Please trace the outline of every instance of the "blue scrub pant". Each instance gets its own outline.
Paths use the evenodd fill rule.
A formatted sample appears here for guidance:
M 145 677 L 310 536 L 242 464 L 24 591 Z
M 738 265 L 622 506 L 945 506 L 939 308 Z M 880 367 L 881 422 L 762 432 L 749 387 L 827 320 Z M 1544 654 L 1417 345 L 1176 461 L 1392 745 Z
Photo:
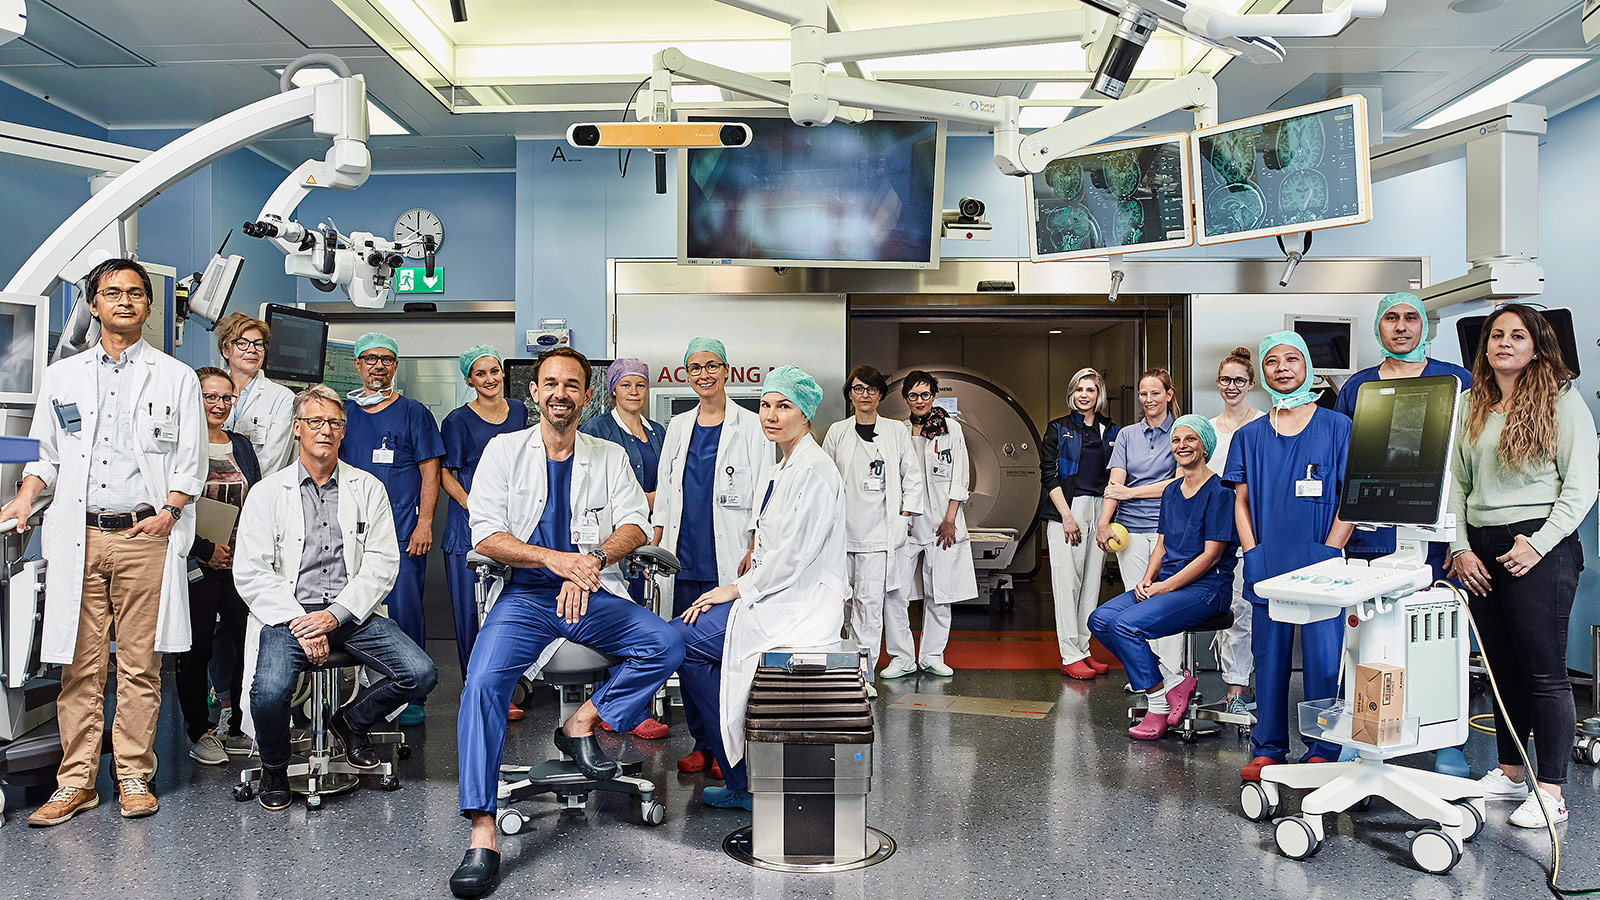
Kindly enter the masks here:
M 479 628 L 479 623 L 476 596 L 476 577 L 467 564 L 467 553 L 445 552 L 447 590 L 451 601 L 460 669 L 465 678 L 471 653 Z
M 682 697 L 685 723 L 694 741 L 694 750 L 712 750 L 711 738 L 717 733 L 715 726 L 708 728 L 707 719 L 718 714 L 714 707 L 709 713 L 702 709 L 697 698 L 684 686 Z M 678 577 L 675 582 L 672 608 L 674 622 L 700 596 L 718 587 L 717 582 L 688 580 Z M 721 652 L 719 647 L 717 654 L 719 658 Z
M 1149 642 L 1155 639 L 1183 633 L 1225 611 L 1231 603 L 1231 582 L 1218 586 L 1217 579 L 1208 577 L 1179 589 L 1139 602 L 1133 591 L 1127 591 L 1097 608 L 1088 619 L 1089 631 L 1123 663 L 1132 686 L 1137 690 L 1151 690 L 1162 683 L 1158 657 L 1152 650 Z
M 1256 721 L 1251 735 L 1253 756 L 1265 756 L 1282 763 L 1288 757 L 1290 723 L 1299 724 L 1298 712 L 1288 718 L 1288 699 L 1295 625 L 1272 620 L 1266 603 L 1252 603 L 1252 647 L 1256 672 Z M 1338 697 L 1341 693 L 1338 679 L 1344 632 L 1344 615 L 1299 627 L 1303 668 L 1304 698 L 1308 701 Z M 1330 761 L 1339 759 L 1341 748 L 1334 743 L 1307 740 L 1307 756 L 1318 756 Z
M 401 542 L 399 568 L 394 586 L 386 599 L 387 615 L 418 647 L 426 649 L 423 601 L 427 555 L 412 556 L 407 553 L 407 542 Z
M 503 591 L 484 619 L 468 669 L 458 717 L 459 792 L 461 813 L 495 811 L 510 699 L 515 682 L 555 638 L 563 637 L 623 660 L 590 697 L 602 719 L 623 733 L 637 726 L 648 713 L 650 700 L 683 660 L 683 641 L 664 620 L 630 601 L 601 591 L 590 596 L 586 612 L 575 625 L 556 615 L 554 591 L 513 586 Z
M 686 710 L 692 696 L 695 706 L 704 713 L 703 723 L 708 735 L 706 748 L 715 756 L 723 774 L 725 787 L 735 790 L 745 790 L 749 784 L 743 759 L 737 766 L 730 766 L 722 739 L 721 704 L 721 675 L 727 623 L 733 603 L 716 604 L 690 624 L 675 618 L 669 625 L 683 639 L 685 651 L 683 662 L 679 670 Z

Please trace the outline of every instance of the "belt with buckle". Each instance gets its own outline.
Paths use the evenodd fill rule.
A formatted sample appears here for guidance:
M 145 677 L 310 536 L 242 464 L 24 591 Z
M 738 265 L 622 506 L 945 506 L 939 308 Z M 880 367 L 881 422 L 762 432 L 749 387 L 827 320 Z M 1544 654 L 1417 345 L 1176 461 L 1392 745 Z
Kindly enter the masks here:
M 86 518 L 88 526 L 104 531 L 127 530 L 138 522 L 151 517 L 155 515 L 155 510 L 149 507 L 143 507 L 133 512 L 118 513 L 98 512 L 88 512 Z

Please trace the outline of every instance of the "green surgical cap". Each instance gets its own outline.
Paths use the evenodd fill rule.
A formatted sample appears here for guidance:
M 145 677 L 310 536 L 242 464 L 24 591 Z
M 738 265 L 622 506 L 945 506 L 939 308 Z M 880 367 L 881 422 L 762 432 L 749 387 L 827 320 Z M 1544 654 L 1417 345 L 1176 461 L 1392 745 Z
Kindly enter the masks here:
M 353 354 L 358 357 L 362 355 L 368 350 L 374 348 L 385 348 L 398 357 L 398 346 L 395 339 L 385 334 L 374 332 L 362 334 L 356 341 Z
M 1201 441 L 1209 461 L 1214 452 L 1217 440 L 1215 430 L 1210 421 L 1202 416 L 1191 414 L 1187 414 L 1177 419 L 1174 425 L 1174 430 L 1178 427 L 1187 427 L 1195 431 Z
M 698 352 L 710 352 L 716 355 L 723 364 L 727 365 L 727 356 L 724 344 L 720 341 L 713 338 L 703 337 L 695 337 L 689 343 L 685 352 L 684 360 L 686 366 L 689 357 Z
M 1275 409 L 1283 410 L 1290 409 L 1315 401 L 1316 395 L 1312 389 L 1315 379 L 1314 365 L 1304 339 L 1295 331 L 1287 330 L 1270 334 L 1262 339 L 1258 348 L 1263 384 L 1273 399 Z M 1300 386 L 1291 394 L 1283 394 L 1273 389 L 1266 375 L 1266 358 L 1269 350 L 1279 345 L 1288 345 L 1298 350 L 1305 361 L 1306 376 Z
M 822 398 L 822 390 L 812 377 L 797 367 L 790 365 L 785 365 L 772 370 L 766 377 L 761 388 L 762 393 L 778 393 L 796 403 L 808 420 L 813 419 Z
M 503 362 L 503 358 L 495 347 L 485 344 L 473 346 L 459 355 L 458 362 L 463 378 L 470 377 L 473 367 L 478 360 L 484 357 L 492 357 L 498 362 Z
M 1396 292 L 1383 297 L 1379 303 L 1374 325 L 1374 334 L 1378 337 L 1380 353 L 1384 356 L 1407 362 L 1425 361 L 1430 337 L 1430 328 L 1423 302 L 1420 298 L 1410 292 Z M 1422 320 L 1422 334 L 1416 346 L 1405 354 L 1395 354 L 1382 344 L 1381 322 L 1386 313 L 1393 307 L 1398 305 L 1409 306 L 1418 312 Z

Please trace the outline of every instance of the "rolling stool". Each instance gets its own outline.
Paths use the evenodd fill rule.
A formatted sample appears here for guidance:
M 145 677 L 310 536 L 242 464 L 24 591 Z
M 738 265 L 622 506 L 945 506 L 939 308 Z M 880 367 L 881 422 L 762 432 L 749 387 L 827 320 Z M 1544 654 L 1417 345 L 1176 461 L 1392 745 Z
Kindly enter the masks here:
M 1203 694 L 1198 684 L 1195 664 L 1196 655 L 1195 634 L 1228 630 L 1235 620 L 1230 608 L 1185 633 L 1182 667 L 1197 678 L 1197 684 L 1184 717 L 1173 729 L 1185 742 L 1193 742 L 1201 736 L 1219 732 L 1222 724 L 1238 725 L 1241 737 L 1247 736 L 1253 721 L 1248 715 L 1229 714 L 1223 710 L 1224 704 L 1202 705 Z M 1137 722 L 1146 712 L 1147 700 L 1143 694 L 1137 694 L 1130 704 L 1128 711 L 1131 722 Z
M 359 784 L 361 776 L 374 775 L 379 777 L 379 785 L 386 791 L 398 790 L 402 785 L 394 772 L 392 762 L 384 762 L 374 769 L 358 769 L 344 760 L 342 746 L 336 754 L 333 749 L 334 737 L 327 723 L 332 711 L 340 708 L 338 669 L 363 666 L 359 659 L 341 649 L 332 649 L 324 665 L 311 669 L 311 722 L 308 736 L 292 743 L 293 754 L 287 770 L 291 792 L 304 795 L 307 807 L 314 809 L 321 807 L 322 796 L 347 792 Z M 233 788 L 233 799 L 243 802 L 256 797 L 263 768 L 257 755 L 255 765 L 240 772 L 240 783 Z M 372 744 L 397 744 L 395 754 L 400 759 L 410 758 L 410 748 L 403 734 L 396 732 L 372 732 L 367 736 Z M 296 756 L 303 757 L 303 762 L 295 762 Z
M 621 563 L 623 573 L 629 580 L 642 575 L 645 579 L 645 606 L 665 619 L 671 619 L 670 612 L 663 614 L 661 590 L 657 578 L 675 576 L 681 569 L 681 564 L 672 552 L 660 547 L 646 544 L 629 554 Z M 674 672 L 658 692 L 652 703 L 652 715 L 659 719 L 664 719 L 670 707 L 682 708 L 681 687 L 678 674 Z
M 513 805 L 544 793 L 554 794 L 562 811 L 586 809 L 589 794 L 595 791 L 624 794 L 634 798 L 641 819 L 645 825 L 660 825 L 664 819 L 665 806 L 654 798 L 655 783 L 641 777 L 642 761 L 621 762 L 622 774 L 614 779 L 595 780 L 581 772 L 566 754 L 532 766 L 501 765 L 496 824 L 501 833 L 514 836 L 522 831 L 528 819 Z M 619 661 L 587 646 L 565 640 L 540 669 L 540 679 L 557 689 L 560 705 L 558 722 L 564 721 L 585 702 L 593 685 L 606 677 L 608 671 Z M 477 576 L 475 591 L 481 617 L 492 606 L 495 583 L 506 576 L 507 567 L 472 551 L 467 562 Z

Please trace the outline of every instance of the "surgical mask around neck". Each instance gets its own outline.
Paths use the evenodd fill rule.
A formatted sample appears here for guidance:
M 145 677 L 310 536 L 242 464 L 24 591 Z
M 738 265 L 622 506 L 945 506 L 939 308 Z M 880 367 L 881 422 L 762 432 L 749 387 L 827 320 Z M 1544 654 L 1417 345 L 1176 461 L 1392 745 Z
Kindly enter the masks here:
M 380 391 L 370 394 L 364 394 L 362 389 L 353 390 L 347 393 L 347 398 L 364 408 L 378 405 L 393 396 L 400 392 L 397 388 L 392 387 L 386 391 Z

